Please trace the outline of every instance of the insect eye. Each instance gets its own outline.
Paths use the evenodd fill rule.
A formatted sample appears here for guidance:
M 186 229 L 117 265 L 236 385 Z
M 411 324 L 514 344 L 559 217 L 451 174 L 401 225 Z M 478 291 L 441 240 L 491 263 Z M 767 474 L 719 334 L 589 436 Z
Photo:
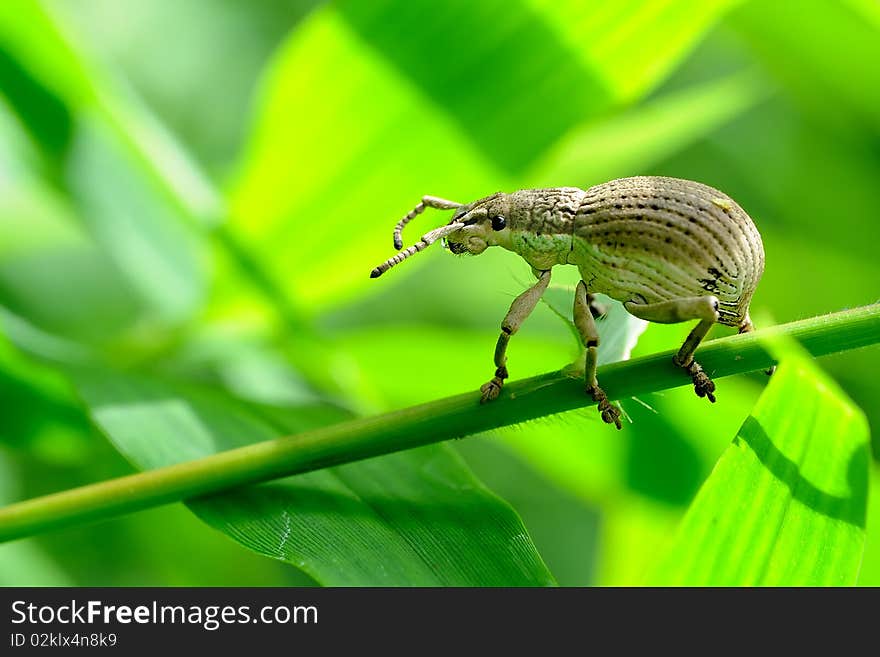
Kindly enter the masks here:
M 506 219 L 502 216 L 496 216 L 492 218 L 491 223 L 493 230 L 498 231 L 503 230 L 506 226 Z

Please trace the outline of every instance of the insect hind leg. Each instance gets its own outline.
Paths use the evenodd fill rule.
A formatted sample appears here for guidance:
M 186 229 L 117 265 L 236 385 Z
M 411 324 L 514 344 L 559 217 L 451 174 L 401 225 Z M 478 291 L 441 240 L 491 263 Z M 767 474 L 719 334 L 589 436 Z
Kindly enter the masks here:
M 676 323 L 695 319 L 699 320 L 698 324 L 694 327 L 673 359 L 674 364 L 682 368 L 691 376 L 696 394 L 701 397 L 706 397 L 711 402 L 715 402 L 715 385 L 698 362 L 694 360 L 694 352 L 713 326 L 718 320 L 718 298 L 710 296 L 680 298 L 653 304 L 639 304 L 629 301 L 623 305 L 629 313 L 639 318 L 656 323 Z

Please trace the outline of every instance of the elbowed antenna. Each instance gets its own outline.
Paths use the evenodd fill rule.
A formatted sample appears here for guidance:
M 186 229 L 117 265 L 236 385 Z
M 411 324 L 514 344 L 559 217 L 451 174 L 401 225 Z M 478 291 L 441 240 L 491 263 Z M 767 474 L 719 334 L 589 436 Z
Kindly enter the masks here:
M 426 195 L 416 207 L 401 219 L 395 226 L 393 238 L 394 248 L 399 251 L 403 246 L 402 237 L 402 230 L 410 221 L 423 212 L 428 207 L 440 210 L 461 208 L 463 204 L 437 197 Z
M 440 239 L 456 231 L 465 226 L 465 224 L 460 222 L 454 222 L 436 229 L 422 236 L 418 242 L 390 258 L 372 270 L 370 276 L 372 278 L 377 278 L 389 269 Z

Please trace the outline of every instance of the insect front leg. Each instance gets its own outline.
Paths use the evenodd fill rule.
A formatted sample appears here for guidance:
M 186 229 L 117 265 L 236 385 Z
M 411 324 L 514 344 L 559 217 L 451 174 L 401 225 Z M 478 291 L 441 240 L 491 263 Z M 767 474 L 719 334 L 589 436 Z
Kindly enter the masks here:
M 531 313 L 546 290 L 551 278 L 550 270 L 543 271 L 533 271 L 538 278 L 537 283 L 518 296 L 513 302 L 501 325 L 501 332 L 497 341 L 494 356 L 494 362 L 496 369 L 494 377 L 480 388 L 482 394 L 481 403 L 486 403 L 497 398 L 503 385 L 504 380 L 509 376 L 506 367 L 506 354 L 507 346 L 511 336 L 517 331 L 523 322 Z
M 573 313 L 573 319 L 586 350 L 585 361 L 585 373 L 586 391 L 598 405 L 598 409 L 604 422 L 616 424 L 617 429 L 621 429 L 620 410 L 610 403 L 605 392 L 599 387 L 596 375 L 599 339 L 599 335 L 593 314 L 594 302 L 593 296 L 588 293 L 585 282 L 581 280 L 578 284 L 575 293 Z
M 701 320 L 690 333 L 672 361 L 691 375 L 696 394 L 701 397 L 707 397 L 710 402 L 715 402 L 715 385 L 702 368 L 694 359 L 694 352 L 699 344 L 718 320 L 718 299 L 713 296 L 682 298 L 654 304 L 639 304 L 628 302 L 624 304 L 627 311 L 638 318 L 657 323 L 675 323 L 695 319 Z

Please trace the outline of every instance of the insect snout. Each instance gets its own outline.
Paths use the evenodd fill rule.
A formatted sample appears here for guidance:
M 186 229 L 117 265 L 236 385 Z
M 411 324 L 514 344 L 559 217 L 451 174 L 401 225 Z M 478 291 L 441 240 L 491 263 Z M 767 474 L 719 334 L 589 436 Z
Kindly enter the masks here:
M 452 253 L 458 255 L 468 253 L 468 250 L 464 243 L 447 241 L 445 244 Z

